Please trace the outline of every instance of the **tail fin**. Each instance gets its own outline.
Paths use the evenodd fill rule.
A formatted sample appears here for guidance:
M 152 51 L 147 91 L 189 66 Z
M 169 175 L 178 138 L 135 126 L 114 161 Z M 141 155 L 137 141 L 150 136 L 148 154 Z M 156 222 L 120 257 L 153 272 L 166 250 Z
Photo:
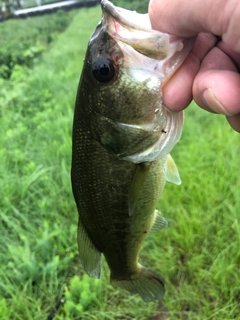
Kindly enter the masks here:
M 139 272 L 133 275 L 126 279 L 111 279 L 111 284 L 115 287 L 120 287 L 127 290 L 133 294 L 139 294 L 145 302 L 149 302 L 157 300 L 161 300 L 164 296 L 165 292 L 164 284 L 162 280 L 155 273 L 148 269 L 142 266 L 140 266 Z

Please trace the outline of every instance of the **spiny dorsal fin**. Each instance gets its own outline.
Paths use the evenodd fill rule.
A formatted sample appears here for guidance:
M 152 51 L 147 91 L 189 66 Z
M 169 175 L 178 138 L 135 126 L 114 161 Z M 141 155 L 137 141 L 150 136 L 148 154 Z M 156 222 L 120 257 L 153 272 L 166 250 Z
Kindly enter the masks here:
M 155 210 L 154 217 L 154 222 L 151 229 L 149 234 L 153 234 L 153 233 L 157 232 L 162 229 L 168 227 L 168 223 L 163 216 L 161 216 L 159 211 L 157 210 Z
M 136 169 L 131 182 L 129 191 L 128 202 L 129 212 L 129 216 L 132 216 L 137 201 L 139 197 L 141 192 L 148 173 L 151 166 L 151 163 L 146 163 L 148 162 L 144 163 L 143 163 L 136 165 Z
M 96 278 L 100 278 L 101 268 L 101 252 L 97 250 L 97 249 L 89 237 L 79 218 L 78 233 L 78 245 L 79 251 L 80 261 L 86 273 L 91 277 Z
M 180 185 L 181 183 L 181 179 L 176 165 L 173 159 L 169 153 L 167 159 L 166 176 L 166 180 L 175 184 Z

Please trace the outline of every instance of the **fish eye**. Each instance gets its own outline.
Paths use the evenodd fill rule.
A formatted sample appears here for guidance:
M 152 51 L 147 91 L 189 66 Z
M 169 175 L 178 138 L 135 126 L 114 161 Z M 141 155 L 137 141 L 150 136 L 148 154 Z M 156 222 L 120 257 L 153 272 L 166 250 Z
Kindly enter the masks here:
M 114 77 L 115 73 L 115 69 L 113 64 L 110 60 L 102 58 L 95 62 L 94 63 L 92 68 L 92 72 L 97 81 L 101 82 L 102 83 L 107 83 L 111 81 Z

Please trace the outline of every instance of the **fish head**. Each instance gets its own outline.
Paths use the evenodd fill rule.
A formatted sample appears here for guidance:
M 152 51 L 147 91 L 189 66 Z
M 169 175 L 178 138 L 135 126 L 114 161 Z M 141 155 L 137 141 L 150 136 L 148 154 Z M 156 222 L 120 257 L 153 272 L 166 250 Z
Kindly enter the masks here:
M 155 160 L 160 155 L 167 155 L 179 139 L 181 134 L 183 123 L 183 113 L 172 114 L 164 106 L 162 100 L 162 87 L 173 74 L 184 60 L 191 48 L 194 39 L 181 39 L 152 29 L 148 15 L 116 7 L 109 0 L 101 0 L 102 18 L 91 37 L 89 43 L 82 75 L 82 82 L 85 92 L 88 88 L 92 88 L 88 95 L 88 113 L 93 114 L 92 127 L 93 137 L 103 145 L 110 148 L 119 158 L 136 163 Z M 126 150 L 127 141 L 131 140 Z M 143 139 L 146 143 L 139 145 Z M 107 127 L 111 129 L 106 133 Z

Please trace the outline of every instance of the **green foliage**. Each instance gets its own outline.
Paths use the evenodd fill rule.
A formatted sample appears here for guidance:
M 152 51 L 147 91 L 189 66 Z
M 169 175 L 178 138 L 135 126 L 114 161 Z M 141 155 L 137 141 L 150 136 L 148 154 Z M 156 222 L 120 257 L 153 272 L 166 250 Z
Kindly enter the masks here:
M 81 279 L 78 276 L 74 276 L 70 281 L 69 289 L 68 287 L 65 292 L 66 302 L 64 308 L 66 314 L 69 319 L 79 319 L 79 317 L 83 316 L 85 312 L 90 311 L 100 306 L 100 295 L 101 293 L 100 288 L 100 284 L 99 280 L 95 279 L 89 282 L 89 277 L 85 274 Z
M 57 313 L 55 319 L 112 320 L 148 320 L 202 319 L 221 320 L 239 319 L 240 277 L 239 265 L 240 225 L 239 135 L 231 130 L 223 116 L 218 116 L 199 110 L 194 103 L 186 110 L 183 136 L 172 154 L 180 173 L 183 185 L 177 186 L 167 183 L 158 208 L 169 222 L 168 228 L 148 238 L 141 252 L 141 263 L 157 272 L 165 279 L 167 293 L 163 302 L 146 304 L 139 297 L 111 287 L 109 283 L 109 271 L 104 260 L 101 280 L 96 280 L 84 275 L 79 263 L 76 240 L 77 224 L 77 212 L 71 191 L 70 176 L 71 154 L 71 132 L 73 109 L 79 76 L 89 38 L 101 16 L 100 7 L 79 10 L 66 31 L 54 38 L 48 51 L 44 51 L 41 59 L 30 68 L 24 65 L 15 65 L 10 80 L 0 79 L 0 120 L 0 187 L 1 191 L 0 204 L 0 319 L 24 320 L 29 319 L 39 320 L 46 319 L 62 296 L 66 295 L 66 303 Z
M 237 318 L 239 313 L 240 277 L 240 256 L 239 252 L 240 236 L 239 230 L 240 218 L 237 209 L 240 203 L 238 156 L 240 151 L 239 144 L 239 135 L 231 130 L 224 117 L 213 115 L 197 109 L 194 102 L 185 113 L 185 125 L 182 139 L 175 148 L 172 154 L 178 166 L 182 180 L 182 186 L 166 185 L 163 196 L 159 203 L 159 208 L 170 223 L 170 227 L 160 234 L 153 237 L 146 245 L 147 258 L 151 258 L 154 264 L 158 261 L 157 271 L 165 277 L 168 295 L 165 305 L 168 311 L 170 319 L 182 319 L 186 316 L 190 319 L 232 319 Z
M 70 179 L 72 110 L 82 61 L 90 31 L 88 31 L 86 40 L 76 42 L 76 29 L 79 21 L 75 19 L 75 25 L 64 34 L 59 35 L 51 47 L 51 51 L 45 53 L 40 62 L 30 69 L 25 66 L 16 65 L 9 80 L 0 79 L 1 89 L 0 93 L 1 117 L 0 138 L 0 187 L 2 191 L 0 199 L 1 232 L 0 243 L 0 319 L 42 319 L 47 317 L 57 300 L 63 293 L 65 281 L 71 271 L 69 266 L 77 254 L 76 239 L 76 231 L 77 217 L 75 205 L 72 197 Z M 78 14 L 83 15 L 85 11 L 81 10 Z M 98 11 L 96 22 L 100 19 Z
M 148 8 L 149 0 L 112 0 L 113 4 L 117 6 L 131 10 L 134 10 L 140 13 L 146 13 L 148 12 Z
M 43 51 L 47 49 L 52 41 L 53 41 L 60 32 L 63 32 L 71 21 L 75 11 L 66 12 L 61 10 L 59 10 L 56 14 L 24 19 L 25 20 L 9 20 L 0 24 L 0 78 L 9 79 L 17 66 L 24 66 L 31 68 L 41 55 Z

